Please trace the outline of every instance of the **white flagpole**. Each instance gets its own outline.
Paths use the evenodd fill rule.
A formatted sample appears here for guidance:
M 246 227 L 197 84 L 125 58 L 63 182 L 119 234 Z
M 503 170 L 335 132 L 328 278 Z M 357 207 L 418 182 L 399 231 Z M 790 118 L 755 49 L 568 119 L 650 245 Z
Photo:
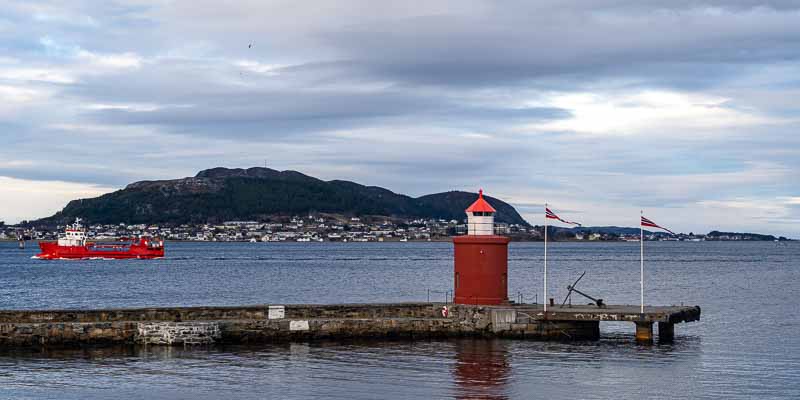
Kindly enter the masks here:
M 640 311 L 643 315 L 644 311 L 644 269 L 643 246 L 643 227 L 641 221 L 642 216 L 643 218 L 643 211 L 640 210 L 640 292 L 641 306 Z
M 544 230 L 544 299 L 543 297 L 544 310 L 545 314 L 547 311 L 547 305 L 548 301 L 547 296 L 548 295 L 547 288 L 547 207 L 547 203 L 545 203 L 545 207 Z

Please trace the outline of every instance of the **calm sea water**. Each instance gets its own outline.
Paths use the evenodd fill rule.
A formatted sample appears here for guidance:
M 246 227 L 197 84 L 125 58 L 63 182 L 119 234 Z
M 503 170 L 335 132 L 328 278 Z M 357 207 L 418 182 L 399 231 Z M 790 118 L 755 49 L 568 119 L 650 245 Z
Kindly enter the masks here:
M 589 399 L 626 398 L 800 398 L 800 243 L 646 243 L 647 304 L 697 304 L 704 309 L 701 322 L 676 326 L 676 343 L 669 345 L 641 346 L 633 344 L 632 324 L 601 324 L 601 341 L 571 344 L 497 340 L 331 342 L 186 349 L 157 347 L 59 351 L 13 351 L 0 348 L 0 398 L 177 398 L 196 399 L 237 398 L 341 398 L 345 399 L 466 398 L 574 398 Z M 0 309 L 26 309 L 363 302 L 425 301 L 430 288 L 434 300 L 441 302 L 452 281 L 452 245 L 448 243 L 254 243 L 168 243 L 167 259 L 147 261 L 43 261 L 30 259 L 37 249 L 18 250 L 15 243 L 0 243 Z M 560 300 L 566 293 L 565 287 L 583 271 L 588 273 L 578 286 L 610 303 L 639 303 L 639 243 L 558 243 L 549 245 L 549 268 L 552 295 Z M 532 302 L 541 291 L 542 243 L 511 243 L 509 266 L 510 292 Z

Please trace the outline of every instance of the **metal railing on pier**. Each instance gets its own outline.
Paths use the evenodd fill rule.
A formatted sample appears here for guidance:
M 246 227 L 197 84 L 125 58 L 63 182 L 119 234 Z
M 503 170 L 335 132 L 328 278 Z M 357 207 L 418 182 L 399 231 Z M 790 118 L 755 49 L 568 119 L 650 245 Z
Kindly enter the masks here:
M 516 302 L 519 304 L 525 304 L 525 300 L 526 298 L 529 300 L 533 300 L 533 303 L 529 303 L 532 304 L 538 304 L 538 294 L 534 293 L 535 294 L 529 294 L 523 293 L 519 290 L 516 294 Z
M 454 291 L 452 290 L 441 291 L 437 290 L 427 289 L 427 302 L 430 303 L 433 295 L 435 296 L 439 295 L 443 295 L 445 304 L 449 304 L 453 302 Z
M 453 289 L 443 291 L 441 290 L 435 290 L 428 288 L 427 291 L 427 303 L 437 302 L 434 300 L 438 297 L 443 299 L 445 304 L 450 304 L 454 302 L 454 291 Z M 514 299 L 517 304 L 525 304 L 525 300 L 534 302 L 528 304 L 538 304 L 538 293 L 531 294 L 518 291 L 514 294 Z

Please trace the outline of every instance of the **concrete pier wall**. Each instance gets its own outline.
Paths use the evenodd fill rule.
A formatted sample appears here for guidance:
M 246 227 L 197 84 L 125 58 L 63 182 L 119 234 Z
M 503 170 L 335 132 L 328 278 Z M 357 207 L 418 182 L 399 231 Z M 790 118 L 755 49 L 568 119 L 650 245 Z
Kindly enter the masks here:
M 221 307 L 182 307 L 76 310 L 0 310 L 0 323 L 38 323 L 55 321 L 60 322 L 107 322 L 130 321 L 168 321 L 173 322 L 203 320 L 268 319 L 270 310 L 283 307 L 284 311 L 283 318 L 293 319 L 332 318 L 370 318 L 393 317 L 431 317 L 436 316 L 431 303 L 375 303 L 365 304 L 306 305 L 302 304 L 284 305 L 264 305 Z
M 550 318 L 545 316 L 533 306 L 520 305 L 508 307 L 476 306 L 429 303 L 394 303 L 390 304 L 289 305 L 273 305 L 234 307 L 191 307 L 102 310 L 0 311 L 0 347 L 20 347 L 35 346 L 70 347 L 92 345 L 136 344 L 165 345 L 224 343 L 249 343 L 340 338 L 415 338 L 477 336 L 562 340 L 595 339 L 600 336 L 599 321 L 616 319 L 618 313 L 604 311 L 592 319 L 582 312 L 580 319 Z M 661 311 L 658 317 L 649 318 L 673 321 L 673 314 Z M 699 319 L 699 307 L 696 316 L 686 321 Z M 680 308 L 676 313 L 691 312 Z
M 453 332 L 452 321 L 441 317 L 440 310 L 430 303 L 398 303 L 394 304 L 286 305 L 266 305 L 235 307 L 190 307 L 90 310 L 29 310 L 0 311 L 0 346 L 12 347 L 25 346 L 69 346 L 123 344 L 189 344 L 223 342 L 235 343 L 325 337 L 344 337 L 418 335 L 429 332 L 433 335 L 444 335 L 440 331 Z

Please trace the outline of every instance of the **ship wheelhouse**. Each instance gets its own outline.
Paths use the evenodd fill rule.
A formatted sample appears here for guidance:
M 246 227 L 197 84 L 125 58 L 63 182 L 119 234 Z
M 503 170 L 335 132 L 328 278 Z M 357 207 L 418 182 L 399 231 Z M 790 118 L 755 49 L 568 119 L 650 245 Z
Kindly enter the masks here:
M 77 217 L 75 223 L 67 226 L 64 234 L 59 236 L 58 241 L 58 246 L 84 246 L 86 243 L 86 233 L 84 228 L 80 223 L 80 219 Z

